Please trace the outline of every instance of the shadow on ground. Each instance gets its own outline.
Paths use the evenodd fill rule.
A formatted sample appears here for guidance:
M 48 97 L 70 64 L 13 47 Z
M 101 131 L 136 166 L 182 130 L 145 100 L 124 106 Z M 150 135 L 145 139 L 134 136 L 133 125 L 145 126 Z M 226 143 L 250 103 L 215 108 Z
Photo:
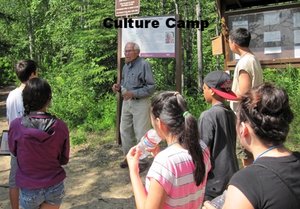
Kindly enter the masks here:
M 128 170 L 119 168 L 119 162 L 123 159 L 121 150 L 119 146 L 113 143 L 101 145 L 94 147 L 81 147 L 72 157 L 69 164 L 65 167 L 68 175 L 66 182 L 66 195 L 62 209 L 71 208 L 80 208 L 84 209 L 91 208 L 99 208 L 103 209 L 116 208 L 135 208 L 134 200 Z M 143 173 L 143 179 L 146 172 Z

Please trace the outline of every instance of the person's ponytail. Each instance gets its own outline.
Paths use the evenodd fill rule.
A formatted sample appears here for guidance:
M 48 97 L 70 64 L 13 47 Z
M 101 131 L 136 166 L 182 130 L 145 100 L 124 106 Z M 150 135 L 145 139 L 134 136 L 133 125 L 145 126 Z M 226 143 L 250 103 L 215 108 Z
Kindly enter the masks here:
M 205 167 L 203 153 L 202 154 L 202 149 L 199 142 L 199 134 L 198 130 L 197 121 L 194 117 L 194 116 L 189 113 L 184 116 L 185 120 L 184 131 L 183 139 L 183 143 L 186 147 L 192 157 L 193 161 L 195 165 L 194 178 L 197 186 L 199 186 L 203 180 L 205 176 Z

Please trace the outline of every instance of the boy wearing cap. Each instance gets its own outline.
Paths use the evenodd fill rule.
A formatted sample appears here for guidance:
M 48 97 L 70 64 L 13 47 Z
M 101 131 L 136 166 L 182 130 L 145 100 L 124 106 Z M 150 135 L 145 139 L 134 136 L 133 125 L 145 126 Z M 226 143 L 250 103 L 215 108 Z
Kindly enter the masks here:
M 236 154 L 236 130 L 235 125 L 236 117 L 234 112 L 225 104 L 225 100 L 236 100 L 237 98 L 235 94 L 231 90 L 231 86 L 232 82 L 229 75 L 222 71 L 213 71 L 206 75 L 204 79 L 203 92 L 205 100 L 212 105 L 211 108 L 201 113 L 198 123 L 198 127 L 200 134 L 200 139 L 204 141 L 210 149 L 212 166 L 210 173 L 209 171 L 205 195 L 205 200 L 210 200 L 222 194 L 226 188 L 229 181 L 233 174 L 239 169 Z

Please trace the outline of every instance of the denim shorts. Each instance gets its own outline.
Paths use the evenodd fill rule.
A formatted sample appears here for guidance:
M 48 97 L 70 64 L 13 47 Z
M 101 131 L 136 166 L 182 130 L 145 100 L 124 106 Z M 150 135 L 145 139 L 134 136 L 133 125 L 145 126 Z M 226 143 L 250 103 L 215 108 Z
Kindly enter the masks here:
M 61 205 L 65 192 L 64 191 L 64 185 L 63 181 L 53 186 L 47 188 L 37 189 L 33 189 L 33 190 L 21 188 L 20 191 L 20 205 L 22 209 L 36 209 L 40 208 L 40 205 L 45 202 L 46 203 L 53 205 Z

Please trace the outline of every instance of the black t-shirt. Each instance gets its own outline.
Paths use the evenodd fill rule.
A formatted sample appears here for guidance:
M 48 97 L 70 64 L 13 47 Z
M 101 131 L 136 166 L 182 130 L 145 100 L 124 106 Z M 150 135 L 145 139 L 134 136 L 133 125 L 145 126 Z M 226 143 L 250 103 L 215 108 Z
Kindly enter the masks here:
M 300 208 L 300 153 L 296 151 L 293 155 L 285 157 L 261 157 L 253 164 L 237 172 L 231 179 L 229 184 L 238 188 L 247 198 L 255 209 L 295 209 Z M 288 187 L 285 184 L 279 177 L 269 169 L 260 166 L 255 164 L 260 164 L 272 169 L 278 173 L 279 175 L 294 192 L 296 196 L 292 194 Z
M 236 129 L 235 125 L 236 117 L 233 111 L 222 103 L 219 103 L 214 105 L 209 109 L 203 112 L 202 113 L 199 119 L 199 127 L 200 139 L 206 143 L 210 150 L 211 154 L 211 158 L 212 168 L 208 175 L 208 177 L 205 194 L 207 199 L 211 199 L 217 196 L 222 194 L 227 187 L 230 179 L 233 175 L 233 174 L 239 170 L 237 157 L 236 156 Z

